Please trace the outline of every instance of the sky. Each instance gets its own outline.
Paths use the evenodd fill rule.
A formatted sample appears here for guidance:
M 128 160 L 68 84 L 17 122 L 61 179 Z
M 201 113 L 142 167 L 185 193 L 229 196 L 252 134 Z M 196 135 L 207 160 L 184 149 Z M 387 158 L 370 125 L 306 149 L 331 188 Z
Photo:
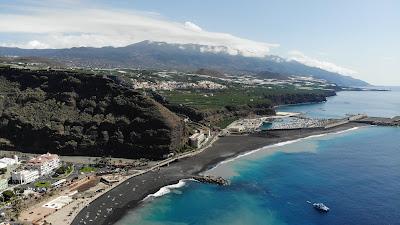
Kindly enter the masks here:
M 394 0 L 250 0 L 243 1 L 223 0 L 133 0 L 129 1 L 115 0 L 0 0 L 0 46 L 28 48 L 65 48 L 81 46 L 99 47 L 104 46 L 123 46 L 146 40 L 174 43 L 191 43 L 215 46 L 225 46 L 231 55 L 239 54 L 250 57 L 262 57 L 268 55 L 277 55 L 309 65 L 359 78 L 376 85 L 400 85 L 400 1 Z M 214 52 L 219 48 L 211 48 Z

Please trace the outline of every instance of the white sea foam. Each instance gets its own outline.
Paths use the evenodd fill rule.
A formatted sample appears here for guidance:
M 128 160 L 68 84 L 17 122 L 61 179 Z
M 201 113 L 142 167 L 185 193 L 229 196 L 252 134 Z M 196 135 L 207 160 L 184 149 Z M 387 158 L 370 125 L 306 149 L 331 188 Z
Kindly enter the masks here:
M 153 199 L 159 197 L 160 197 L 169 193 L 174 189 L 178 189 L 183 187 L 186 185 L 186 181 L 196 181 L 193 179 L 183 179 L 178 182 L 178 183 L 170 185 L 165 186 L 161 188 L 156 192 L 152 194 L 150 194 L 143 199 L 143 201 L 150 200 L 148 199 Z
M 232 162 L 243 157 L 247 156 L 266 149 L 276 147 L 280 147 L 298 142 L 309 139 L 322 137 L 324 136 L 331 135 L 335 135 L 359 129 L 359 127 L 354 127 L 352 128 L 340 131 L 322 134 L 313 135 L 306 137 L 288 141 L 281 142 L 274 144 L 265 146 L 251 151 L 240 154 L 232 158 L 230 158 L 220 162 L 216 165 L 207 171 L 206 172 L 206 173 L 213 170 L 222 165 L 227 163 Z

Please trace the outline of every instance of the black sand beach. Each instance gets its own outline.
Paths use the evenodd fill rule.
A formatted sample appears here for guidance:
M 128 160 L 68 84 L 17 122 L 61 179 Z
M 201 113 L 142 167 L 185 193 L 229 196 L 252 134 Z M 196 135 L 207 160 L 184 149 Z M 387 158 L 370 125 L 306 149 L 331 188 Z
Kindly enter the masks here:
M 271 131 L 267 133 L 244 136 L 232 136 L 222 137 L 209 148 L 193 157 L 182 159 L 177 162 L 171 164 L 167 167 L 163 167 L 158 171 L 149 172 L 142 175 L 131 178 L 97 199 L 79 213 L 72 223 L 74 225 L 92 224 L 99 225 L 109 225 L 114 224 L 125 215 L 128 211 L 140 206 L 143 199 L 150 194 L 157 192 L 162 187 L 172 184 L 177 184 L 179 180 L 189 178 L 211 168 L 220 162 L 244 153 L 250 151 L 269 145 L 297 139 L 319 134 L 332 133 L 345 130 L 356 127 L 365 126 L 364 124 L 354 123 L 347 124 L 328 129 L 306 129 L 279 131 Z

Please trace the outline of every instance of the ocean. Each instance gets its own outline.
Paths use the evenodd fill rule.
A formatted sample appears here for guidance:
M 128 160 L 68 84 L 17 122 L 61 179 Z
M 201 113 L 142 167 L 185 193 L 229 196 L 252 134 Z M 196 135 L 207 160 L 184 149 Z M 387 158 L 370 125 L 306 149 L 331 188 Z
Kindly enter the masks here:
M 225 187 L 203 184 L 193 181 L 181 181 L 179 184 L 164 188 L 158 192 L 153 200 L 144 202 L 143 206 L 127 213 L 116 225 L 215 225 L 220 224 L 239 225 L 279 225 L 283 224 L 308 225 L 320 224 L 329 225 L 391 225 L 400 224 L 400 128 L 382 127 L 363 127 L 333 134 L 315 136 L 265 147 L 220 164 L 206 173 L 220 175 L 230 179 L 232 185 Z M 288 106 L 281 107 L 278 111 L 290 111 L 303 112 L 312 117 L 322 118 L 343 116 L 348 113 L 365 113 L 375 116 L 391 116 L 400 115 L 400 89 L 395 89 L 391 92 L 340 92 L 325 103 Z M 307 201 L 325 203 L 332 210 L 328 213 L 319 213 Z

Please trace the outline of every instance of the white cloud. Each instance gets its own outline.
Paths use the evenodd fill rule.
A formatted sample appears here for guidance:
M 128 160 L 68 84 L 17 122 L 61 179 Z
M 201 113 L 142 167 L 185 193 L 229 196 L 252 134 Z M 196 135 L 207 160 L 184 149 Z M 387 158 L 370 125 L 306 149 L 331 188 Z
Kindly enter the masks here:
M 47 45 L 36 40 L 35 40 L 28 42 L 28 46 L 32 48 L 48 48 L 48 47 Z
M 203 31 L 203 29 L 197 25 L 189 21 L 188 21 L 184 23 L 185 27 L 194 31 Z
M 7 47 L 16 47 L 16 46 L 21 48 L 30 49 L 42 49 L 49 48 L 50 46 L 37 40 L 33 40 L 31 41 L 30 41 L 22 43 L 15 43 L 11 42 L 5 43 L 0 43 L 0 46 Z
M 289 58 L 287 59 L 297 61 L 306 65 L 323 69 L 328 71 L 346 75 L 354 75 L 359 73 L 351 69 L 339 66 L 333 63 L 325 61 L 323 61 L 313 58 L 307 56 L 303 53 L 299 51 L 295 50 L 288 52 Z
M 204 30 L 199 26 L 191 22 L 187 22 L 181 23 L 167 20 L 156 14 L 143 12 L 131 11 L 124 11 L 111 9 L 76 7 L 51 9 L 42 6 L 22 11 L 16 11 L 8 14 L 0 13 L 0 33 L 11 34 L 20 33 L 26 40 L 18 42 L 13 41 L 2 43 L 3 46 L 12 46 L 26 48 L 65 48 L 85 46 L 95 47 L 110 46 L 120 47 L 146 40 L 185 44 L 189 43 L 214 46 L 211 50 L 226 48 L 228 53 L 260 57 L 267 55 L 272 48 L 280 45 L 254 41 L 242 38 L 226 33 L 211 32 Z M 32 39 L 26 39 L 28 37 Z

